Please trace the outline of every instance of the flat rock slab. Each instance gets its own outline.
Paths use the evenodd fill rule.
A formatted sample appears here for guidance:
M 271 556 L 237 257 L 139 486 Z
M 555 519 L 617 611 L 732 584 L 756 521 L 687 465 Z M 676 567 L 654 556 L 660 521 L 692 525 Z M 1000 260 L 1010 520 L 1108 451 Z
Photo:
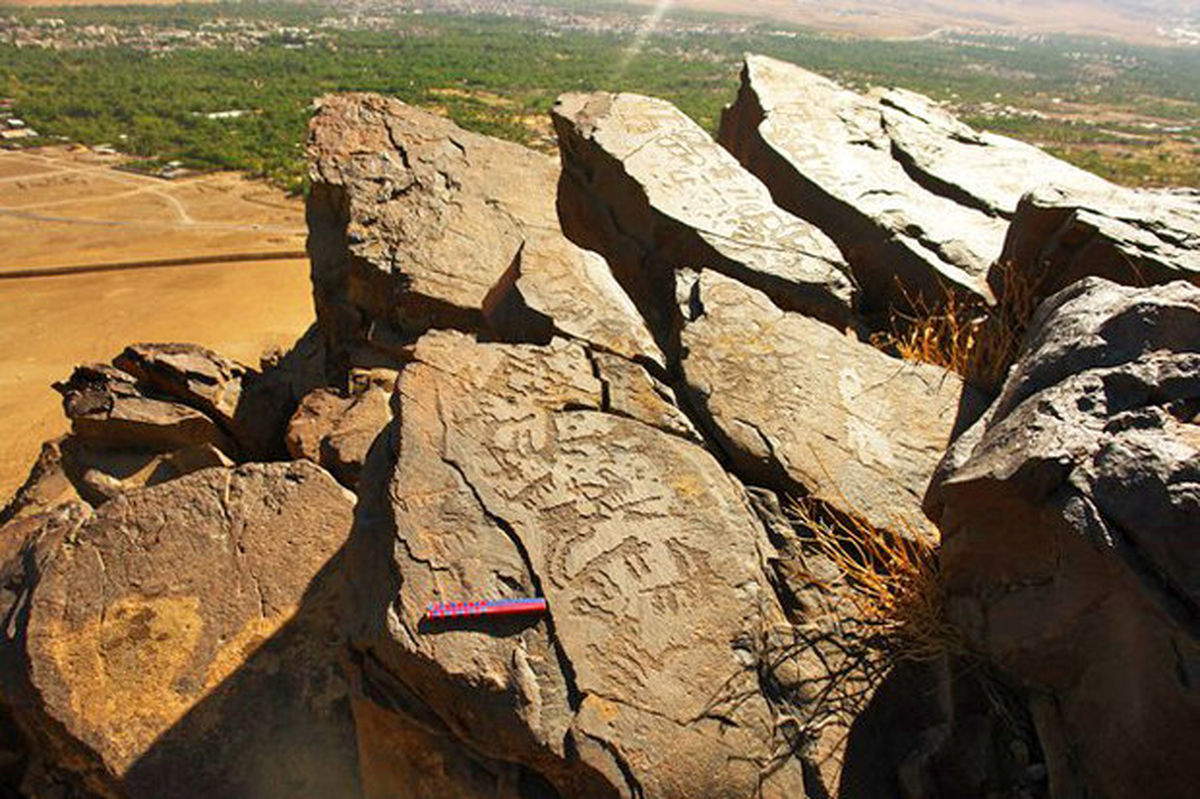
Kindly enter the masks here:
M 1093 276 L 1130 286 L 1149 286 L 1184 280 L 1200 286 L 1200 202 L 1193 198 L 1135 191 L 1113 186 L 1101 191 L 1082 192 L 1044 186 L 1027 193 L 1021 200 L 1006 239 L 1002 258 L 989 279 L 998 295 L 1005 290 L 1004 270 L 1016 270 L 1023 285 L 1035 287 L 1039 296 L 1048 296 L 1085 277 Z
M 345 370 L 357 346 L 386 350 L 397 342 L 404 345 L 431 327 L 483 332 L 496 325 L 506 338 L 547 340 L 556 330 L 584 337 L 619 354 L 661 360 L 639 316 L 628 314 L 629 303 L 595 257 L 570 243 L 559 230 L 554 200 L 559 168 L 552 158 L 517 145 L 464 131 L 446 119 L 378 95 L 353 94 L 324 97 L 310 125 L 308 146 L 313 187 L 308 203 L 309 241 L 318 319 L 330 342 L 332 358 Z
M 848 324 L 853 304 L 853 290 L 845 262 L 833 242 L 814 226 L 776 207 L 766 187 L 683 113 L 665 101 L 637 95 L 597 93 L 563 95 L 552 110 L 567 178 L 560 191 L 575 195 L 559 198 L 568 235 L 604 253 L 611 263 L 634 259 L 642 263 L 625 265 L 627 289 L 637 280 L 636 269 L 712 268 L 760 289 L 781 307 L 803 312 L 840 327 Z M 591 216 L 610 216 L 615 229 L 610 235 L 593 229 Z M 651 289 L 632 287 L 635 298 Z
M 841 512 L 857 516 L 880 528 L 935 534 L 921 511 L 921 501 L 929 480 L 953 435 L 960 413 L 970 414 L 983 408 L 955 375 L 937 367 L 898 360 L 803 316 L 778 310 L 763 294 L 711 271 L 700 273 L 689 291 L 693 319 L 684 326 L 682 369 L 692 399 L 710 419 L 712 429 L 745 480 L 796 496 L 811 495 Z
M 267 460 L 282 456 L 284 449 L 284 429 L 294 405 L 290 389 L 281 374 L 266 376 L 254 369 L 198 345 L 170 343 L 132 344 L 112 361 L 116 367 L 134 376 L 145 389 L 184 404 L 208 415 L 237 443 L 241 456 L 247 460 Z
M 392 540 L 383 544 L 400 579 L 384 638 L 367 642 L 370 651 L 415 700 L 461 740 L 464 751 L 525 766 L 565 796 L 742 797 L 754 794 L 776 797 L 804 795 L 799 762 L 786 756 L 773 774 L 766 768 L 775 750 L 774 708 L 757 686 L 758 645 L 783 618 L 765 571 L 765 536 L 742 491 L 707 451 L 680 436 L 603 410 L 603 390 L 582 347 L 558 339 L 546 347 L 478 344 L 458 333 L 424 335 L 398 381 L 397 459 L 389 485 L 376 487 L 389 511 Z M 548 618 L 446 625 L 423 619 L 428 602 L 541 595 L 550 602 Z M 414 777 L 399 773 L 394 791 Z
M 1008 137 L 972 129 L 928 97 L 901 88 L 877 92 L 878 104 L 883 114 L 884 125 L 895 155 L 915 181 L 935 192 L 1004 219 L 1012 219 L 1022 195 L 1038 185 L 1052 184 L 1064 189 L 1087 192 L 1111 190 L 1112 184 L 1096 175 L 1061 160 L 1032 145 Z
M 878 313 L 919 304 L 936 308 L 949 290 L 990 301 L 991 296 L 983 277 L 1003 246 L 1006 221 L 915 180 L 895 154 L 889 119 L 894 113 L 875 99 L 842 88 L 828 79 L 788 63 L 763 56 L 746 57 L 738 99 L 723 112 L 719 141 L 767 185 L 774 200 L 782 207 L 816 225 L 836 242 L 848 261 L 861 290 L 860 305 L 865 313 Z
M 207 469 L 152 488 L 128 492 L 65 525 L 63 509 L 45 517 L 28 540 L 36 553 L 37 571 L 23 575 L 22 620 L 3 638 L 3 694 L 12 711 L 57 757 L 104 795 L 139 797 L 227 797 L 354 796 L 358 789 L 353 727 L 344 683 L 338 670 L 338 583 L 330 565 L 350 530 L 354 498 L 316 465 L 297 463 Z M 32 562 L 15 559 L 8 570 Z
M 1047 299 L 1031 324 L 1026 349 L 987 415 L 953 446 L 926 503 L 943 531 L 942 566 L 947 581 L 951 618 L 978 651 L 1046 699 L 1034 715 L 1051 770 L 1050 782 L 1071 795 L 1185 797 L 1195 793 L 1194 741 L 1200 736 L 1200 704 L 1194 678 L 1200 671 L 1200 552 L 1196 545 L 1200 485 L 1200 289 L 1181 281 L 1147 289 L 1128 288 L 1090 277 Z M 1150 762 L 1180 764 L 1169 768 L 1146 769 Z

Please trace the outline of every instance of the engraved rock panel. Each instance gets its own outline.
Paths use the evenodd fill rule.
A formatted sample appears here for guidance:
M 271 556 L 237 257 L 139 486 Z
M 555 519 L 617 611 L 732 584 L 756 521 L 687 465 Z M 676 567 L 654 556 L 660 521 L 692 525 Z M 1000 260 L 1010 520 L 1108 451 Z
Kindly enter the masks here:
M 4 598 L 17 609 L 0 650 L 0 680 L 6 705 L 48 756 L 26 779 L 80 781 L 98 795 L 140 797 L 356 795 L 358 780 L 350 706 L 338 663 L 340 576 L 331 562 L 349 532 L 354 498 L 315 465 L 301 462 L 206 469 L 155 487 L 125 492 L 93 512 L 70 504 L 22 521 L 38 523 L 23 539 L 29 555 L 6 563 L 5 585 L 18 586 L 19 596 Z
M 692 285 L 690 306 L 697 315 L 684 328 L 682 369 L 694 402 L 708 414 L 720 441 L 741 474 L 756 483 L 799 494 L 810 494 L 844 512 L 852 513 L 880 527 L 925 529 L 933 534 L 919 507 L 931 475 L 953 435 L 961 405 L 972 407 L 974 394 L 954 375 L 936 367 L 897 360 L 800 315 L 780 311 L 763 294 L 707 270 Z
M 816 225 L 836 242 L 850 265 L 862 292 L 860 304 L 865 312 L 880 313 L 918 303 L 940 305 L 947 289 L 991 300 L 984 278 L 988 268 L 1001 251 L 1006 225 L 1003 219 L 926 187 L 912 177 L 894 155 L 887 118 L 891 112 L 874 99 L 842 88 L 832 81 L 788 63 L 763 56 L 746 57 L 738 99 L 723 113 L 719 141 L 767 185 L 777 204 Z
M 380 353 L 392 356 L 430 327 L 486 332 L 496 322 L 505 338 L 546 341 L 555 331 L 594 338 L 598 345 L 631 356 L 659 357 L 642 322 L 614 292 L 602 263 L 564 238 L 559 230 L 554 200 L 559 168 L 552 158 L 520 146 L 464 131 L 447 119 L 377 95 L 355 94 L 324 97 L 309 129 L 310 176 L 314 185 L 307 205 L 317 318 L 327 337 L 335 372 L 380 360 Z
M 631 295 L 644 305 L 664 300 L 662 270 L 709 267 L 761 289 L 782 307 L 807 313 L 837 326 L 848 323 L 854 294 L 846 265 L 834 244 L 820 230 L 776 207 L 767 189 L 688 117 L 667 102 L 634 94 L 564 94 L 553 110 L 565 171 L 559 199 L 564 228 L 572 239 L 605 254 Z
M 386 496 L 394 526 L 396 572 L 402 577 L 384 640 L 369 642 L 373 655 L 472 750 L 489 759 L 522 763 L 547 778 L 564 796 L 741 797 L 755 792 L 777 745 L 774 708 L 760 690 L 755 669 L 759 641 L 784 619 L 764 570 L 767 544 L 741 489 L 706 450 L 678 436 L 602 409 L 602 388 L 582 347 L 557 339 L 546 348 L 476 343 L 457 333 L 424 335 L 399 380 L 397 460 Z M 519 596 L 539 593 L 549 601 L 549 618 L 514 622 L 511 627 L 465 625 L 443 629 L 422 619 L 427 601 Z M 766 796 L 801 795 L 799 762 L 785 756 Z

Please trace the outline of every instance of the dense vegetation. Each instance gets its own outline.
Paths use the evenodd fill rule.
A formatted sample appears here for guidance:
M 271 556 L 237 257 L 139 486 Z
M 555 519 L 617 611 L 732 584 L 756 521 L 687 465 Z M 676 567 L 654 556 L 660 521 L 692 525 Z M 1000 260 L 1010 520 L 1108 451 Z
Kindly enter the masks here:
M 630 32 L 568 30 L 540 20 L 488 16 L 392 15 L 383 29 L 365 30 L 328 22 L 337 12 L 318 5 L 236 5 L 0 11 L 18 22 L 54 16 L 75 27 L 100 24 L 129 28 L 145 25 L 193 30 L 215 18 L 255 20 L 305 28 L 310 34 L 302 45 L 281 33 L 248 48 L 180 46 L 164 53 L 124 45 L 60 50 L 0 45 L 0 95 L 14 98 L 21 115 L 45 134 L 88 143 L 109 143 L 140 156 L 182 159 L 195 165 L 249 170 L 298 189 L 303 183 L 303 130 L 313 98 L 328 91 L 371 90 L 442 109 L 466 127 L 539 146 L 548 146 L 544 114 L 560 91 L 616 88 L 666 97 L 711 129 L 734 92 L 741 53 L 754 50 L 787 59 L 861 87 L 880 83 L 906 87 L 955 104 L 975 124 L 1047 145 L 1065 157 L 1128 183 L 1199 185 L 1200 52 L 1063 39 L 1023 41 L 977 37 L 953 41 L 850 41 L 762 23 L 739 33 L 671 29 L 648 36 L 640 52 L 630 53 Z M 249 111 L 238 118 L 208 118 L 206 114 L 229 110 Z M 1055 112 L 1063 106 L 1079 111 L 1074 122 Z

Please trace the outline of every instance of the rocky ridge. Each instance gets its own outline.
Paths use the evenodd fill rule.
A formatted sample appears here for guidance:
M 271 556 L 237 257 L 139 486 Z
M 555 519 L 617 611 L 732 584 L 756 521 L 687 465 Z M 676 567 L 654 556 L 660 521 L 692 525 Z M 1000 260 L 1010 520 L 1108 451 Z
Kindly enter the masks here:
M 1188 536 L 1196 512 L 1200 229 L 1188 200 L 1122 191 L 1025 145 L 970 130 L 924 98 L 898 90 L 859 96 L 791 65 L 752 55 L 717 142 L 667 102 L 628 94 L 563 95 L 553 112 L 561 163 L 375 94 L 324 97 L 310 125 L 309 245 L 318 324 L 293 350 L 251 368 L 191 345 L 132 345 L 108 364 L 83 365 L 60 386 L 72 434 L 50 445 L 1 520 L 0 788 L 25 797 L 726 797 L 1184 797 L 1197 776 L 1184 748 L 1195 736 L 1198 651 L 1196 567 Z M 1002 255 L 1050 293 L 999 396 L 988 396 L 941 367 L 902 361 L 865 343 L 889 311 L 958 290 L 984 304 L 1004 298 L 993 263 Z M 878 635 L 844 568 L 814 537 L 824 524 L 941 545 L 944 645 L 912 662 Z M 427 620 L 428 602 L 544 596 L 549 614 L 504 620 Z M 1172 767 L 1147 774 L 1164 752 Z

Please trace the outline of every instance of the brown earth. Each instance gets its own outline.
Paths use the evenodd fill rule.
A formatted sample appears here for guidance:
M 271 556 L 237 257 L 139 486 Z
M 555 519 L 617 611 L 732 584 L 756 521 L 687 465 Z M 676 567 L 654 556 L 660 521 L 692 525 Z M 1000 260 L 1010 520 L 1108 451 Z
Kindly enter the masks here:
M 721 12 L 772 18 L 826 31 L 866 36 L 924 37 L 946 27 L 973 28 L 1039 33 L 1051 32 L 1114 37 L 1129 41 L 1161 44 L 1168 41 L 1155 28 L 1164 21 L 1148 11 L 1117 8 L 1112 3 L 1080 0 L 1052 0 L 996 3 L 988 0 L 830 0 L 821 3 L 790 0 L 757 0 L 752 4 L 731 0 L 665 0 L 668 7 L 707 12 Z M 657 6 L 664 5 L 664 0 L 633 0 L 639 4 Z
M 9 433 L 0 452 L 0 502 L 20 485 L 43 440 L 66 431 L 66 423 L 49 383 L 66 377 L 75 363 L 110 359 L 131 341 L 190 341 L 254 366 L 264 348 L 292 343 L 313 320 L 306 259 L 301 258 L 305 237 L 302 202 L 265 185 L 225 172 L 169 182 L 113 169 L 121 159 L 63 148 L 0 152 L 0 306 L 6 310 L 0 322 L 0 417 Z M 191 265 L 25 278 L 12 275 L 33 268 L 85 267 L 182 258 L 198 261 Z M 208 258 L 284 255 L 278 259 L 203 263 Z

